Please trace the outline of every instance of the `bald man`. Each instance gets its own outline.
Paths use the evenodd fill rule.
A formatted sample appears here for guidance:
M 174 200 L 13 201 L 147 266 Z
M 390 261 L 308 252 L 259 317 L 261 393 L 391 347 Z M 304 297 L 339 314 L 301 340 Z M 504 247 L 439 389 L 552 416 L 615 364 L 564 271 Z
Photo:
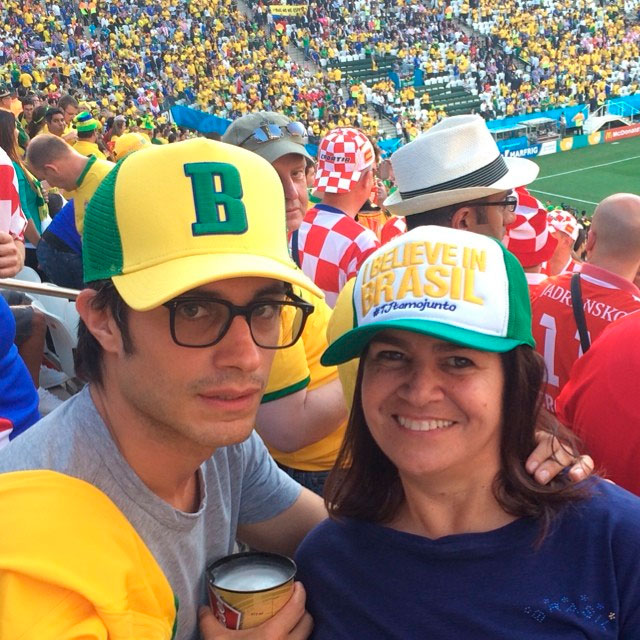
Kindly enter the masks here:
M 587 261 L 582 267 L 579 277 L 583 313 L 590 343 L 594 341 L 610 323 L 640 309 L 640 291 L 634 282 L 640 266 L 640 195 L 621 193 L 606 198 L 596 207 L 587 242 Z M 571 279 L 575 274 L 567 273 L 547 279 L 532 304 L 533 318 L 533 333 L 538 350 L 545 359 L 548 375 L 545 397 L 545 407 L 555 413 L 555 400 L 568 380 L 573 363 L 583 355 L 577 323 L 572 304 Z
M 61 138 L 51 134 L 42 134 L 31 141 L 27 149 L 26 158 L 27 164 L 32 173 L 40 180 L 46 180 L 50 186 L 57 187 L 65 190 L 65 198 L 74 200 L 76 230 L 82 235 L 83 228 L 85 207 L 102 180 L 111 170 L 115 165 L 109 161 L 91 156 L 87 157 L 79 153 Z

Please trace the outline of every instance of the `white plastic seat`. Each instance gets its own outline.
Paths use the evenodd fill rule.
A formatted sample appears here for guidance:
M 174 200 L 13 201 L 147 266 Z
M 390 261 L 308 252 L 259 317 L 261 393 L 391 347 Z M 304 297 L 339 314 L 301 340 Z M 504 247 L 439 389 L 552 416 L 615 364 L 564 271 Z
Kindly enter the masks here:
M 37 272 L 32 268 L 25 265 L 22 270 L 18 274 L 14 275 L 15 279 L 30 282 L 37 283 L 41 283 L 41 279 Z

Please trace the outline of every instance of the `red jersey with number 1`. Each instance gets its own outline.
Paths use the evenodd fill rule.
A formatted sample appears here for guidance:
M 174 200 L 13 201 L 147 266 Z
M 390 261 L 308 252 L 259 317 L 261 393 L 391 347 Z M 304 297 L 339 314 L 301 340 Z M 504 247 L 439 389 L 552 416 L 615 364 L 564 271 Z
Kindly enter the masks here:
M 545 392 L 545 407 L 555 413 L 555 400 L 568 380 L 572 365 L 582 354 L 579 335 L 573 312 L 570 288 L 572 274 L 568 273 L 549 278 L 544 282 L 532 303 L 533 336 L 536 342 L 536 349 L 544 357 L 547 368 L 547 383 Z M 610 323 L 640 308 L 640 290 L 631 282 L 604 269 L 585 263 L 581 270 L 581 291 L 586 325 L 592 343 Z

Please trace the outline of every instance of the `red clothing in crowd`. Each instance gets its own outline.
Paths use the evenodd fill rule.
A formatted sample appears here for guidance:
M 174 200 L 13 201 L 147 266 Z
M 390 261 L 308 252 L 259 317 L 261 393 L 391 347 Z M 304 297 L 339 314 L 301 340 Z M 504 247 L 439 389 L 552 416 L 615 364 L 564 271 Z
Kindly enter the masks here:
M 638 402 L 640 359 L 640 313 L 635 312 L 608 326 L 585 355 L 574 364 L 569 380 L 557 400 L 557 410 L 559 419 L 573 430 L 585 443 L 586 449 L 605 476 L 626 489 L 640 495 L 640 414 L 638 410 Z
M 385 244 L 395 237 L 404 233 L 407 231 L 406 219 L 403 217 L 392 216 L 384 225 L 381 232 L 381 244 Z
M 532 327 L 537 351 L 543 355 L 547 368 L 548 379 L 545 391 L 545 407 L 555 413 L 555 400 L 567 382 L 572 365 L 582 354 L 579 336 L 572 308 L 570 286 L 572 274 L 568 273 L 549 278 L 541 286 L 540 292 L 532 303 Z M 640 308 L 640 290 L 631 282 L 604 269 L 585 263 L 581 271 L 581 288 L 586 325 L 592 343 L 610 323 Z

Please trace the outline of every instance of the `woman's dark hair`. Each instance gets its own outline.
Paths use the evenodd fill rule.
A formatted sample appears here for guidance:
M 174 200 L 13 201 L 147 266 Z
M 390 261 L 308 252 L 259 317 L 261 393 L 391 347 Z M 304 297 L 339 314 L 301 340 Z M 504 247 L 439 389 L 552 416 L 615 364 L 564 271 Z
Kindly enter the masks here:
M 45 121 L 45 117 L 48 109 L 48 105 L 40 105 L 34 109 L 34 110 L 31 122 L 28 124 L 27 131 L 30 139 L 33 139 L 40 131 L 44 127 Z
M 125 353 L 133 353 L 133 346 L 128 328 L 127 318 L 128 307 L 113 284 L 111 280 L 98 280 L 87 284 L 87 288 L 94 289 L 96 293 L 91 302 L 91 306 L 98 311 L 107 309 L 115 320 L 117 326 L 121 333 Z M 98 341 L 90 332 L 84 322 L 80 318 L 78 326 L 78 341 L 76 349 L 75 364 L 78 376 L 84 380 L 100 385 L 103 381 L 102 356 L 102 348 Z
M 0 109 L 0 147 L 5 151 L 12 161 L 20 164 L 20 159 L 18 151 L 18 146 L 16 136 L 16 120 L 13 113 L 4 109 Z
M 26 179 L 32 190 L 36 192 L 38 191 L 31 175 L 27 170 L 19 154 L 16 133 L 16 120 L 13 113 L 5 110 L 0 109 L 0 146 L 7 154 L 11 160 L 21 168 Z
M 530 347 L 523 345 L 501 355 L 505 381 L 502 402 L 503 423 L 500 446 L 501 467 L 494 481 L 493 492 L 496 499 L 505 512 L 518 517 L 532 517 L 540 522 L 540 541 L 544 538 L 557 511 L 567 502 L 588 496 L 588 488 L 583 484 L 573 484 L 563 473 L 546 486 L 538 484 L 525 469 L 525 461 L 536 446 L 535 432 L 540 430 L 554 433 L 562 442 L 564 447 L 577 455 L 576 439 L 547 412 L 542 407 L 542 391 L 546 369 L 541 356 Z M 385 523 L 391 521 L 404 501 L 404 493 L 397 468 L 379 447 L 371 435 L 365 419 L 362 401 L 362 380 L 366 353 L 361 358 L 354 394 L 354 401 L 345 437 L 333 470 L 325 484 L 325 502 L 331 517 L 350 517 L 373 522 Z

